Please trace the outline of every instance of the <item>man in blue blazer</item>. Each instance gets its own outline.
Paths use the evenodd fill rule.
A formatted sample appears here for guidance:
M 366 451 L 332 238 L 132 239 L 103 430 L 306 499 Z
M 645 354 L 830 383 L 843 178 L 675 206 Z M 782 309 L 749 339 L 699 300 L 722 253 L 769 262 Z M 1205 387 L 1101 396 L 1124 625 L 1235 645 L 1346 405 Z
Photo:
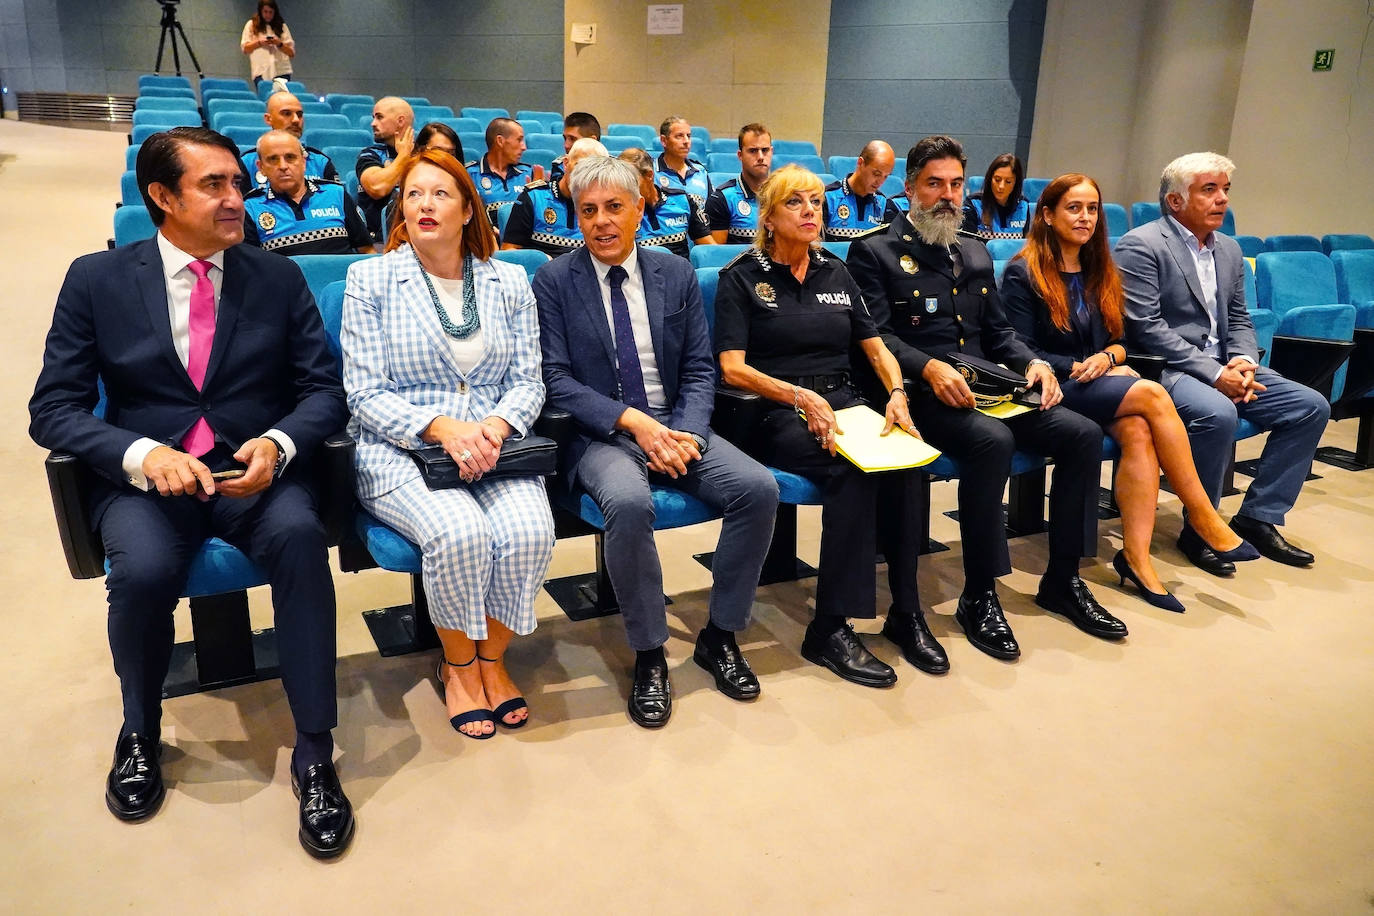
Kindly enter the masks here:
M 165 793 L 159 769 L 161 694 L 173 643 L 173 611 L 203 539 L 215 535 L 237 546 L 266 571 L 271 582 L 282 679 L 298 731 L 291 780 L 300 797 L 300 841 L 316 857 L 337 856 L 351 840 L 354 818 L 331 762 L 335 724 L 335 604 L 324 533 L 302 466 L 327 435 L 342 428 L 347 412 L 320 318 L 299 269 L 288 260 L 242 244 L 243 205 L 235 180 L 239 171 L 237 149 L 225 136 L 202 128 L 176 128 L 145 140 L 136 163 L 139 187 L 158 231 L 154 239 L 80 258 L 71 266 L 58 299 L 41 372 L 30 405 L 32 438 L 40 445 L 76 455 L 96 473 L 92 512 L 108 558 L 108 631 L 115 669 L 120 679 L 124 717 L 106 790 L 106 805 L 120 820 L 141 820 L 156 813 Z M 106 401 L 102 416 L 94 414 L 102 382 Z M 242 471 L 237 479 L 216 479 L 213 472 Z
M 650 484 L 678 488 L 723 512 L 722 530 L 715 555 L 709 621 L 697 640 L 693 659 L 712 675 L 719 690 L 736 700 L 757 698 L 761 689 L 733 635 L 747 626 L 758 579 L 770 538 L 779 492 L 770 472 L 709 430 L 715 390 L 715 370 L 700 293 L 692 267 L 682 258 L 636 247 L 635 237 L 643 212 L 638 173 L 628 162 L 593 156 L 578 163 L 569 183 L 586 246 L 540 267 L 533 284 L 539 310 L 544 374 L 549 403 L 573 414 L 579 431 L 569 450 L 565 478 L 595 499 L 605 518 L 605 557 L 631 647 L 637 654 L 628 709 L 631 719 L 647 729 L 665 725 L 671 713 L 671 690 L 663 648 L 668 636 L 660 563 L 654 539 Z
M 1162 379 L 1188 429 L 1199 476 L 1214 504 L 1218 505 L 1238 418 L 1250 420 L 1269 432 L 1256 475 L 1230 525 L 1269 559 L 1295 566 L 1310 566 L 1314 556 L 1288 543 L 1277 529 L 1296 501 L 1329 416 L 1329 403 L 1318 393 L 1258 364 L 1258 346 L 1244 296 L 1244 268 L 1239 244 L 1219 231 L 1227 209 L 1234 162 L 1219 154 L 1208 152 L 1182 155 L 1164 168 L 1160 189 L 1161 218 L 1131 230 L 1118 242 L 1114 254 L 1124 285 L 1128 337 L 1137 348 L 1166 358 Z M 1218 576 L 1234 573 L 1234 564 L 1215 555 L 1191 526 L 1185 525 L 1177 546 L 1196 565 Z

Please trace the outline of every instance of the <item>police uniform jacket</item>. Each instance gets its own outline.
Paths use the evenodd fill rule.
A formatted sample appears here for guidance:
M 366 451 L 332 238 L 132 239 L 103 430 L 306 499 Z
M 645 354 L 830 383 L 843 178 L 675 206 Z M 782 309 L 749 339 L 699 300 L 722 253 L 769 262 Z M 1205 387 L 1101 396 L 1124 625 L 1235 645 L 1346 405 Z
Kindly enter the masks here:
M 660 188 L 657 201 L 652 203 L 646 200 L 637 240 L 640 245 L 659 245 L 684 258 L 689 254 L 689 239 L 700 239 L 710 234 L 710 229 L 695 199 L 689 194 L 679 188 Z
M 757 224 L 757 203 L 756 196 L 739 176 L 712 190 L 706 205 L 706 217 L 712 231 L 728 230 L 727 243 L 738 244 L 752 244 L 755 239 Z
M 983 226 L 982 219 L 984 200 L 983 193 L 969 196 L 964 205 L 964 230 L 986 239 L 995 238 L 1022 238 L 1027 235 L 1030 222 L 1031 207 L 1028 201 L 1023 197 L 1018 200 L 1010 215 L 1004 218 L 999 208 L 995 206 L 989 226 Z
M 502 242 L 542 251 L 552 257 L 583 247 L 585 243 L 578 224 L 572 200 L 563 196 L 558 184 L 545 181 L 530 181 L 518 196 L 508 219 Z
M 493 226 L 497 226 L 497 211 L 502 204 L 515 202 L 520 193 L 532 179 L 532 167 L 514 163 L 510 168 L 510 174 L 504 177 L 489 167 L 485 153 L 480 159 L 467 163 L 466 167 L 483 202 L 488 216 Z
M 276 193 L 270 187 L 255 189 L 244 199 L 245 242 L 284 255 L 323 254 L 350 254 L 358 248 L 372 245 L 372 239 L 353 200 L 339 183 L 321 179 L 305 178 L 306 192 L 299 203 Z
M 826 186 L 823 204 L 823 220 L 825 228 L 825 239 L 829 241 L 849 241 L 890 222 L 888 198 L 880 190 L 860 197 L 851 189 L 847 176 Z
M 686 178 L 682 177 L 667 164 L 664 155 L 660 154 L 656 162 L 656 183 L 663 189 L 675 188 L 685 191 L 699 206 L 703 206 L 713 189 L 706 166 L 698 160 L 690 158 L 685 159 L 686 169 Z
M 338 172 L 331 160 L 321 151 L 312 147 L 302 146 L 305 153 L 305 175 L 310 178 L 321 178 L 333 181 L 339 181 Z M 268 183 L 267 176 L 259 169 L 257 150 L 251 150 L 242 157 L 243 165 L 254 187 L 266 187 Z
M 360 192 L 358 203 L 369 231 L 375 239 L 382 239 L 382 215 L 385 208 L 395 196 L 395 189 L 383 199 L 374 199 L 363 188 Z M 388 166 L 396 157 L 396 150 L 387 144 L 377 143 L 362 149 L 356 162 L 354 172 L 360 178 L 368 168 Z
M 992 262 L 983 243 L 977 237 L 961 233 L 955 243 L 963 264 L 957 278 L 949 250 L 924 242 L 905 217 L 852 243 L 846 260 L 883 337 L 908 377 L 918 379 L 928 361 L 957 351 L 1001 363 L 1021 373 L 1036 354 L 1018 338 L 1003 309 L 995 281 Z

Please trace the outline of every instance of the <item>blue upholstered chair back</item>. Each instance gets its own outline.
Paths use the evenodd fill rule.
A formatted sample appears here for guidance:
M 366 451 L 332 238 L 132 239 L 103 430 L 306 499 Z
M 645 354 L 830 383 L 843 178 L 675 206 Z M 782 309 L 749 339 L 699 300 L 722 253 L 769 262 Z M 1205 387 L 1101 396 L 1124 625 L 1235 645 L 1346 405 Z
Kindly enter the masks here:
M 376 256 L 377 255 L 355 254 L 336 254 L 298 255 L 290 257 L 300 269 L 312 294 L 318 301 L 325 288 L 332 283 L 346 279 L 348 267 L 356 261 Z
M 1331 260 L 1318 251 L 1296 251 L 1292 252 L 1268 252 L 1260 254 L 1256 261 L 1256 281 L 1258 307 L 1269 309 L 1281 317 L 1293 308 L 1304 306 L 1333 304 L 1340 301 L 1337 291 L 1335 270 Z
M 1102 207 L 1103 215 L 1107 221 L 1109 237 L 1119 237 L 1129 231 L 1130 225 L 1128 214 L 1124 206 L 1114 203 L 1104 203 Z
M 1264 241 L 1261 237 L 1246 235 L 1237 235 L 1233 237 L 1240 247 L 1244 256 L 1248 258 L 1254 258 L 1264 251 Z
M 344 114 L 343 105 L 356 105 L 365 106 L 370 110 L 375 104 L 375 98 L 369 95 L 336 93 L 328 93 L 325 98 L 326 102 L 337 113 Z
M 341 373 L 341 345 L 340 341 L 342 310 L 346 280 L 336 280 L 323 286 L 316 296 L 316 304 L 321 316 L 328 339 L 329 347 Z
M 1323 252 L 1321 242 L 1318 238 L 1308 235 L 1276 235 L 1265 238 L 1265 252 Z
M 1330 256 L 1336 276 L 1338 298 L 1341 302 L 1353 305 L 1357 311 L 1356 326 L 1362 328 L 1374 328 L 1374 249 L 1333 250 Z
M 1011 260 L 1025 245 L 1025 241 L 1021 239 L 991 239 L 986 242 L 988 252 L 993 260 Z
M 155 234 L 156 230 L 146 208 L 141 203 L 123 206 L 115 210 L 113 223 L 115 244 L 121 246 L 137 241 L 150 238 Z
M 746 244 L 726 244 L 722 245 L 703 245 L 693 247 L 689 252 L 689 259 L 694 267 L 698 268 L 709 267 L 719 268 L 723 267 L 748 248 Z
M 322 150 L 325 146 L 351 146 L 360 149 L 371 144 L 373 140 L 371 132 L 353 128 L 317 128 L 313 127 L 307 127 L 304 133 L 304 142 L 308 145 Z
M 1329 255 L 1336 251 L 1343 250 L 1363 250 L 1374 249 L 1374 238 L 1368 235 L 1360 234 L 1329 234 L 1323 236 L 1321 240 L 1323 251 Z
M 496 259 L 522 266 L 526 271 L 528 279 L 532 280 L 539 267 L 552 260 L 546 253 L 533 249 L 511 249 L 498 251 L 495 255 Z

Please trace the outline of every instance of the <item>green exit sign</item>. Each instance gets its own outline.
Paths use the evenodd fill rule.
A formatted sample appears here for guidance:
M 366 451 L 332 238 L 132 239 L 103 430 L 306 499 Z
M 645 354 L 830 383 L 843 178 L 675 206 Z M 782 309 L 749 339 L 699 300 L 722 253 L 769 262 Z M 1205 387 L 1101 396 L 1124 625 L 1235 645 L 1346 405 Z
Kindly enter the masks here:
M 1315 52 L 1313 67 L 1313 72 L 1328 71 L 1332 70 L 1335 49 L 1320 49 Z

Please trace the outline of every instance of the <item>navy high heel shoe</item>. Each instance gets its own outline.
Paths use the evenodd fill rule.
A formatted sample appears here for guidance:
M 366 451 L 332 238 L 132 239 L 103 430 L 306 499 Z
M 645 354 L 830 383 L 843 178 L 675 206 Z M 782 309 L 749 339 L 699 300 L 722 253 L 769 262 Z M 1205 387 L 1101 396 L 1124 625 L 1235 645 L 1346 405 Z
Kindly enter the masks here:
M 1258 549 L 1242 537 L 1241 545 L 1227 551 L 1221 551 L 1211 547 L 1214 554 L 1220 559 L 1234 563 L 1259 559 L 1261 555 Z
M 1133 582 L 1146 602 L 1155 607 L 1172 612 L 1185 613 L 1185 607 L 1170 592 L 1156 593 L 1146 588 L 1125 558 L 1124 551 L 1119 550 L 1114 557 L 1112 563 L 1113 568 L 1118 574 L 1120 578 L 1119 585 L 1124 586 L 1124 582 L 1128 579 Z

